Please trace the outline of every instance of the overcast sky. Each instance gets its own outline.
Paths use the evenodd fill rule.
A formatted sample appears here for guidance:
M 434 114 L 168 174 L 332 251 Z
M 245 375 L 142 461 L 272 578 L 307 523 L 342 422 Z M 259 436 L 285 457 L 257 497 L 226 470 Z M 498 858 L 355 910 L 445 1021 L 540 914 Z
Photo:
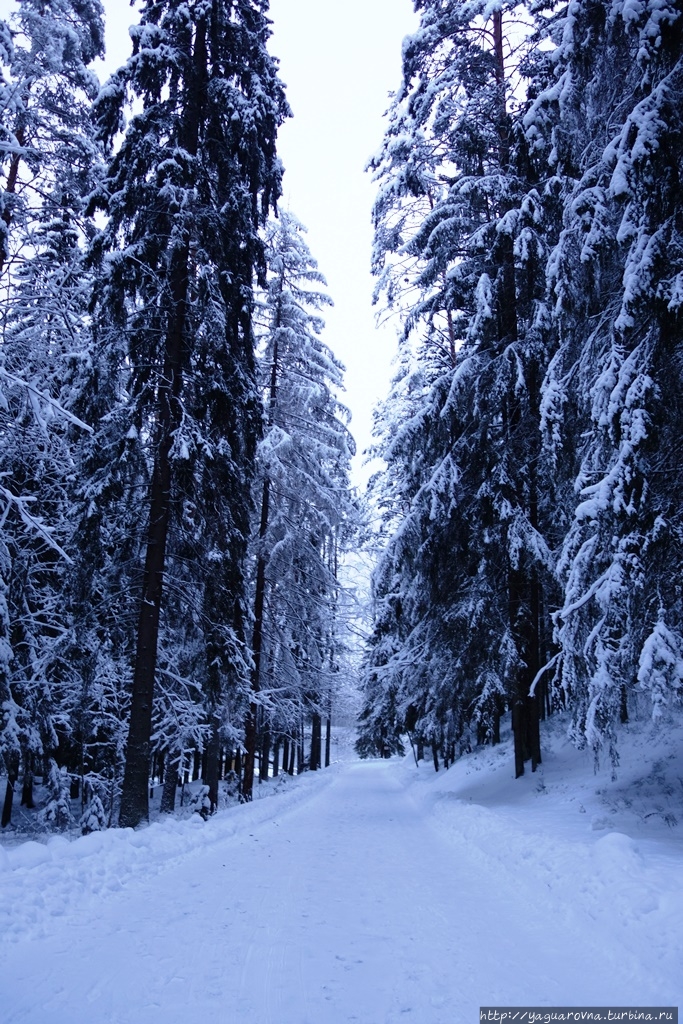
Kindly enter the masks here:
M 272 52 L 278 56 L 294 116 L 280 131 L 280 152 L 285 166 L 284 199 L 309 229 L 308 243 L 326 277 L 335 308 L 326 313 L 326 340 L 346 366 L 347 403 L 354 414 L 351 426 L 360 451 L 370 443 L 372 406 L 386 393 L 396 341 L 396 327 L 375 328 L 375 310 L 371 307 L 372 280 L 369 269 L 372 237 L 371 210 L 376 187 L 364 169 L 368 159 L 380 147 L 389 92 L 400 83 L 402 39 L 417 25 L 409 0 L 271 0 L 273 27 Z M 366 479 L 358 457 L 355 461 L 355 481 Z

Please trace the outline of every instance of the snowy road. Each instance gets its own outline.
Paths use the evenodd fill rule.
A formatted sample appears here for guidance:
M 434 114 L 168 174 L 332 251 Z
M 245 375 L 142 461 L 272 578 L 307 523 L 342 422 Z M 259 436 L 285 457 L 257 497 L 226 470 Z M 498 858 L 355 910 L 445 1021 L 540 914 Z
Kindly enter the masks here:
M 63 907 L 58 896 L 65 868 L 56 861 L 22 870 L 24 885 L 55 886 L 52 902 L 44 892 L 25 933 L 3 946 L 0 1015 L 3 1024 L 265 1024 L 475 1024 L 480 1005 L 628 1005 L 675 1002 L 670 965 L 655 953 L 644 964 L 636 932 L 642 918 L 631 914 L 629 941 L 620 941 L 626 914 L 611 928 L 586 905 L 569 906 L 544 875 L 511 848 L 509 870 L 501 870 L 508 836 L 502 831 L 497 856 L 486 856 L 480 843 L 453 842 L 405 785 L 405 775 L 394 762 L 357 762 L 323 773 L 308 786 L 302 799 L 273 798 L 231 813 L 235 821 L 243 810 L 247 827 L 225 829 L 218 818 L 198 827 L 192 849 L 167 853 L 160 867 L 151 868 L 155 845 L 141 848 L 134 871 L 122 860 L 117 882 L 108 867 L 94 896 L 86 883 Z M 83 870 L 67 861 L 75 884 Z M 485 842 L 496 843 L 495 830 Z

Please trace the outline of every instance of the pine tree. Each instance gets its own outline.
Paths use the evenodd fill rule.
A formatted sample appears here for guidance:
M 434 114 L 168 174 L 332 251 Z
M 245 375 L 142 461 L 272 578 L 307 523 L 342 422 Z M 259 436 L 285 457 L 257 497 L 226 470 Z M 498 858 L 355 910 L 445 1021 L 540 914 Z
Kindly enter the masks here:
M 102 134 L 113 154 L 99 200 L 109 219 L 97 245 L 107 277 L 98 302 L 98 319 L 124 328 L 123 354 L 130 372 L 128 418 L 149 447 L 150 479 L 142 500 L 148 518 L 136 640 L 131 711 L 120 819 L 121 825 L 135 825 L 146 818 L 153 702 L 163 595 L 171 533 L 191 529 L 192 510 L 208 509 L 199 529 L 197 572 L 203 592 L 213 577 L 220 587 L 220 605 L 203 611 L 210 616 L 203 628 L 217 692 L 227 669 L 240 673 L 244 608 L 242 586 L 252 466 L 259 419 L 254 373 L 252 330 L 252 276 L 262 259 L 257 227 L 279 192 L 280 168 L 275 152 L 275 133 L 287 110 L 273 59 L 267 53 L 266 3 L 244 0 L 148 2 L 143 6 L 139 25 L 133 31 L 133 55 L 102 90 L 96 110 Z M 121 126 L 127 94 L 137 97 L 143 109 L 133 116 L 115 153 L 113 147 Z
M 560 345 L 544 383 L 543 414 L 547 439 L 571 494 L 570 521 L 558 566 L 565 599 L 556 619 L 560 693 L 573 709 L 575 739 L 597 751 L 606 746 L 617 763 L 615 722 L 626 719 L 639 690 L 651 691 L 655 715 L 666 701 L 677 702 L 680 693 L 676 669 L 662 674 L 657 665 L 672 658 L 680 643 L 681 599 L 677 567 L 681 558 L 680 477 L 677 449 L 681 426 L 680 353 L 683 251 L 680 218 L 682 57 L 680 5 L 653 3 L 637 4 L 580 3 L 563 12 L 557 26 L 553 81 L 540 93 L 528 115 L 528 133 L 554 169 L 555 187 L 563 202 L 562 232 L 548 263 Z
M 252 698 L 247 728 L 243 797 L 251 799 L 258 734 L 281 733 L 292 740 L 303 716 L 311 718 L 313 734 L 312 768 L 321 765 L 321 721 L 332 684 L 339 640 L 334 628 L 339 589 L 335 569 L 336 549 L 353 527 L 354 508 L 348 480 L 349 464 L 354 448 L 347 426 L 348 415 L 337 396 L 343 385 L 343 367 L 320 337 L 323 324 L 319 311 L 331 301 L 319 287 L 325 283 L 304 239 L 304 227 L 289 213 L 280 211 L 279 220 L 270 222 L 266 235 L 269 277 L 262 310 L 260 365 L 267 429 L 260 447 L 257 492 L 259 514 L 254 546 L 255 557 Z M 258 730 L 259 713 L 264 719 L 264 730 Z M 263 750 L 262 765 L 267 765 L 268 749 Z
M 548 585 L 552 560 L 544 534 L 551 490 L 542 476 L 538 414 L 540 383 L 549 352 L 543 301 L 546 250 L 544 208 L 537 186 L 541 170 L 531 158 L 514 89 L 522 73 L 506 54 L 506 18 L 514 16 L 514 3 L 490 15 L 484 5 L 416 3 L 421 13 L 420 31 L 404 46 L 404 79 L 393 106 L 383 149 L 373 164 L 381 185 L 375 209 L 376 231 L 375 268 L 389 303 L 404 310 L 406 328 L 402 345 L 414 349 L 395 385 L 411 396 L 412 413 L 395 427 L 389 421 L 384 451 L 393 488 L 383 502 L 405 510 L 379 567 L 375 587 L 381 618 L 373 641 L 368 663 L 369 678 L 375 679 L 379 668 L 394 693 L 395 731 L 409 728 L 449 756 L 473 724 L 480 737 L 496 738 L 501 710 L 512 708 L 517 775 L 541 758 L 538 725 L 542 693 L 528 694 L 542 664 L 545 644 L 543 587 Z M 390 632 L 400 639 L 387 659 Z M 371 707 L 365 708 L 366 722 L 373 722 Z

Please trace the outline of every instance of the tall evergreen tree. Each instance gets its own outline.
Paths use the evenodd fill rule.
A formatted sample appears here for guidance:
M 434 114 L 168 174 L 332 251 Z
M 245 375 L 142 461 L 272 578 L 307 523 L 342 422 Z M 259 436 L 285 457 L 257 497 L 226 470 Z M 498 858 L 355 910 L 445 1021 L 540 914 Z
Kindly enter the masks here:
M 279 193 L 280 169 L 275 150 L 276 131 L 287 110 L 274 61 L 267 52 L 267 4 L 258 0 L 212 0 L 149 2 L 133 32 L 133 55 L 104 88 L 96 109 L 102 135 L 113 151 L 108 174 L 98 200 L 109 218 L 97 245 L 107 275 L 98 300 L 99 329 L 106 335 L 108 322 L 125 333 L 121 355 L 129 372 L 127 416 L 149 453 L 150 479 L 141 503 L 148 518 L 136 640 L 131 711 L 120 819 L 122 825 L 134 825 L 146 818 L 152 711 L 163 591 L 171 533 L 196 530 L 199 583 L 207 598 L 203 611 L 209 663 L 217 693 L 227 671 L 243 673 L 243 573 L 253 461 L 260 417 L 255 383 L 252 330 L 252 280 L 263 259 L 257 228 Z M 127 95 L 141 103 L 116 148 Z M 193 525 L 193 511 L 204 521 Z
M 404 47 L 404 80 L 392 109 L 383 149 L 374 164 L 381 187 L 376 205 L 375 267 L 388 300 L 406 311 L 404 346 L 416 346 L 396 384 L 411 396 L 412 413 L 403 423 L 389 424 L 384 455 L 389 465 L 389 496 L 382 500 L 406 510 L 377 572 L 377 597 L 382 610 L 368 664 L 369 680 L 380 672 L 392 690 L 396 730 L 413 729 L 447 752 L 473 723 L 481 736 L 497 737 L 499 716 L 506 705 L 513 710 L 517 775 L 540 759 L 538 724 L 540 695 L 528 696 L 544 657 L 543 588 L 550 578 L 550 555 L 544 535 L 549 504 L 539 459 L 538 409 L 540 382 L 548 356 L 543 317 L 544 268 L 543 207 L 537 187 L 539 170 L 530 156 L 513 90 L 522 73 L 506 51 L 506 21 L 514 16 L 514 2 L 492 13 L 483 5 L 420 2 L 421 29 Z M 424 334 L 418 346 L 411 339 L 418 328 Z M 396 461 L 406 467 L 397 474 L 391 468 Z M 364 714 L 371 732 L 371 707 Z
M 561 11 L 555 31 L 554 77 L 527 115 L 527 134 L 554 170 L 553 186 L 563 202 L 562 232 L 549 260 L 549 279 L 560 344 L 544 383 L 543 420 L 549 447 L 571 495 L 570 520 L 558 565 L 565 598 L 555 621 L 559 653 L 558 690 L 573 709 L 575 739 L 617 759 L 615 723 L 626 718 L 639 691 L 650 691 L 655 715 L 681 698 L 682 610 L 678 568 L 681 557 L 681 479 L 677 446 L 681 430 L 681 311 L 683 300 L 683 241 L 680 206 L 682 168 L 683 16 L 679 4 L 654 2 L 640 4 L 581 2 Z
M 258 525 L 254 542 L 254 605 L 252 699 L 247 731 L 243 797 L 251 799 L 260 711 L 266 733 L 282 733 L 293 742 L 303 717 L 312 721 L 313 751 L 311 767 L 318 767 L 321 760 L 320 735 L 321 719 L 330 698 L 339 643 L 334 626 L 339 591 L 334 562 L 338 546 L 344 543 L 353 526 L 354 506 L 348 479 L 349 463 L 355 447 L 347 426 L 348 414 L 337 396 L 343 385 L 343 367 L 320 337 L 323 324 L 319 311 L 331 301 L 320 289 L 325 283 L 304 239 L 304 227 L 289 213 L 283 212 L 267 228 L 268 287 L 263 299 L 260 333 L 260 368 L 267 429 L 259 450 L 259 473 L 257 479 Z

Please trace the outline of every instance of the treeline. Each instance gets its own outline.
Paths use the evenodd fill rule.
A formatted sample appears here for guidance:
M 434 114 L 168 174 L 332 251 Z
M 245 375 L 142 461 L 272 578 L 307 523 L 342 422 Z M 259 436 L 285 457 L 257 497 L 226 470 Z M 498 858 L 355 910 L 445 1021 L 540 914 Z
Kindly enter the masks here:
M 269 41 L 266 0 L 146 0 L 132 32 L 132 56 L 101 88 L 90 66 L 103 49 L 104 27 L 101 0 L 18 0 L 9 24 L 0 21 L 0 287 L 2 291 L 0 363 L 0 751 L 7 780 L 1 825 L 10 824 L 15 788 L 31 809 L 34 777 L 42 774 L 50 795 L 41 817 L 48 827 L 69 819 L 69 793 L 81 793 L 84 829 L 137 824 L 147 818 L 150 774 L 165 782 L 163 809 L 172 810 L 178 776 L 202 773 L 209 810 L 217 805 L 219 777 L 229 773 L 243 800 L 251 799 L 255 773 L 319 766 L 325 759 L 321 735 L 341 688 L 342 633 L 337 561 L 353 530 L 355 511 L 347 477 L 353 445 L 339 393 L 344 369 L 321 339 L 324 284 L 294 216 L 276 213 L 282 170 L 276 151 L 277 131 L 289 111 Z M 313 736 L 304 752 L 304 730 Z
M 375 623 L 365 662 L 360 753 L 387 753 L 400 748 L 406 732 L 417 746 L 432 745 L 436 764 L 471 744 L 499 740 L 501 715 L 511 711 L 516 775 L 541 761 L 540 720 L 556 708 L 570 709 L 573 739 L 616 762 L 618 726 L 645 702 L 662 727 L 683 693 L 683 457 L 683 6 L 679 0 L 582 0 L 548 3 L 415 0 L 421 26 L 403 47 L 403 81 L 392 103 L 383 146 L 372 164 L 378 183 L 374 261 L 378 295 L 404 318 L 398 368 L 389 397 L 377 416 L 377 452 L 387 463 L 372 485 L 384 543 L 374 579 Z

